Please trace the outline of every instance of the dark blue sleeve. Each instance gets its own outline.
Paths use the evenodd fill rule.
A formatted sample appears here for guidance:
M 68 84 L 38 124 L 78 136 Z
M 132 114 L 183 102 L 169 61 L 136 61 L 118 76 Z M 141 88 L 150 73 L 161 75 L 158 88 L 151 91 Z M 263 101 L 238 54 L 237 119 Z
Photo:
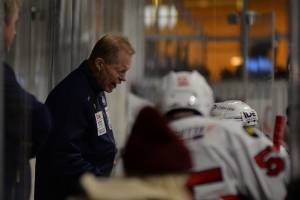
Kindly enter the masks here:
M 4 84 L 5 126 L 5 134 L 7 134 L 11 141 L 19 141 L 24 145 L 29 148 L 29 157 L 35 156 L 37 152 L 45 142 L 50 132 L 52 125 L 50 113 L 46 105 L 41 103 L 32 95 L 27 92 L 21 87 L 17 81 L 14 73 L 10 66 L 4 63 Z

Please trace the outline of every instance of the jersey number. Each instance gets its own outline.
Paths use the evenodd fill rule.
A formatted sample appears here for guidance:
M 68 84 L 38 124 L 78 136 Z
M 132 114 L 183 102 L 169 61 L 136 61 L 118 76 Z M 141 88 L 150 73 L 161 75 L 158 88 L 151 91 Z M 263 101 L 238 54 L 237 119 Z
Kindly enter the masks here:
M 258 165 L 262 168 L 266 168 L 267 170 L 267 175 L 271 176 L 275 176 L 279 174 L 284 168 L 284 163 L 282 159 L 277 157 L 271 157 L 267 159 L 267 155 L 274 150 L 270 147 L 268 147 L 262 151 L 256 156 L 255 155 L 255 159 Z

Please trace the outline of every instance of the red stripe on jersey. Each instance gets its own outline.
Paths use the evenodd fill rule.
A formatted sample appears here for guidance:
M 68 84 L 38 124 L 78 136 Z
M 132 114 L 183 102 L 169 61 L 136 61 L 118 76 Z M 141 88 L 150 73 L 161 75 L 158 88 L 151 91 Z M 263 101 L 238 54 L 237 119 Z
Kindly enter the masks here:
M 193 189 L 191 188 L 196 185 L 204 184 L 221 181 L 223 180 L 221 170 L 220 168 L 215 168 L 217 169 L 214 169 L 203 171 L 198 172 L 191 174 L 186 184 L 186 185 L 189 189 Z
M 235 195 L 228 195 L 226 196 L 220 196 L 219 198 L 223 200 L 239 200 L 239 197 Z

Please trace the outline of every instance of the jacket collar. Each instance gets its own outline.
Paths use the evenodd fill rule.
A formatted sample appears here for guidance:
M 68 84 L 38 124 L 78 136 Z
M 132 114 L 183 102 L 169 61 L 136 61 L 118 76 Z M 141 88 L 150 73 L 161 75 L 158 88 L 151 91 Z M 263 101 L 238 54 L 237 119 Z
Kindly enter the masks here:
M 92 72 L 89 68 L 88 64 L 88 60 L 84 60 L 80 66 L 79 67 L 80 70 L 82 71 L 87 75 L 88 79 L 89 82 L 93 89 L 97 95 L 101 92 L 104 91 L 99 85 L 92 73 Z

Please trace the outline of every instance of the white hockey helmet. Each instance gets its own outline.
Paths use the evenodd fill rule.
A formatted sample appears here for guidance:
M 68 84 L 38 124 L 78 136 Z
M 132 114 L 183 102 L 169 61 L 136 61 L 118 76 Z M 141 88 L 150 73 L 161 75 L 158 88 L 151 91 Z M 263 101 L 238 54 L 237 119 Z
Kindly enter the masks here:
M 178 72 L 172 71 L 168 74 L 163 77 L 162 82 L 159 89 L 158 103 L 164 113 L 167 113 L 173 110 L 182 109 L 189 109 L 194 110 L 204 116 L 209 116 L 211 109 L 213 105 L 214 101 L 213 93 L 211 88 L 208 84 L 203 76 L 195 70 L 191 72 L 184 71 Z
M 241 101 L 235 100 L 228 100 L 230 101 L 218 102 L 220 103 L 215 103 L 212 109 L 211 114 L 213 117 L 217 117 L 217 118 L 234 120 L 243 122 L 244 127 L 245 126 L 254 126 L 258 125 L 258 117 L 256 111 L 250 107 L 250 106 L 245 103 Z

